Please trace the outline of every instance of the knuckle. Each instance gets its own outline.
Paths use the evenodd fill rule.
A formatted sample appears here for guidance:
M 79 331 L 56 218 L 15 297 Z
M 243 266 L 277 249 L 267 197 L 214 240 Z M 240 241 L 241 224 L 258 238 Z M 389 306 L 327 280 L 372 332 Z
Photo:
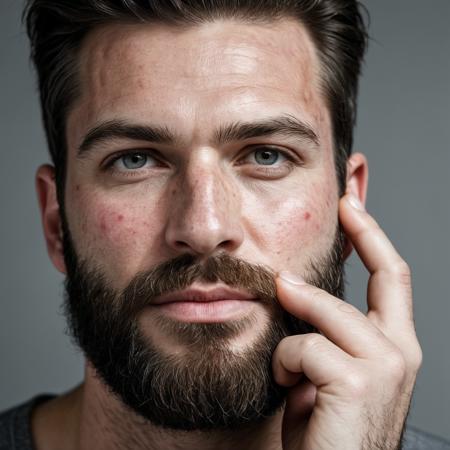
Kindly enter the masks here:
M 384 358 L 383 362 L 387 376 L 391 379 L 402 381 L 407 373 L 407 364 L 405 359 L 400 352 L 393 352 Z
M 391 268 L 392 271 L 400 281 L 403 285 L 405 285 L 409 286 L 411 283 L 411 270 L 409 265 L 405 261 L 401 259 L 401 260 L 394 264 Z
M 292 336 L 288 336 L 283 338 L 278 344 L 275 350 L 276 354 L 278 354 L 283 353 L 293 345 L 295 345 L 295 338 L 298 336 L 293 335 Z
M 362 398 L 368 393 L 369 389 L 369 383 L 366 377 L 359 373 L 349 373 L 346 377 L 345 381 L 345 385 L 347 393 L 353 398 Z
M 324 338 L 320 335 L 316 333 L 312 333 L 308 335 L 304 338 L 303 345 L 303 351 L 306 352 L 318 352 L 323 347 L 324 343 Z
M 423 352 L 419 343 L 418 342 L 416 346 L 411 352 L 411 357 L 410 355 L 412 369 L 417 372 L 420 368 L 422 366 L 423 360 Z

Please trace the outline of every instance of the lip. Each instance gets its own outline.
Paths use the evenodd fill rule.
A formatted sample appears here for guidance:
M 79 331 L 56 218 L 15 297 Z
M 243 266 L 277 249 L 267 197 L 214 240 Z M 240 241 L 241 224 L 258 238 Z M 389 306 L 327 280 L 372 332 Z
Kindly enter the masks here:
M 170 303 L 183 302 L 212 302 L 226 300 L 256 300 L 255 296 L 247 292 L 226 287 L 203 288 L 197 287 L 192 287 L 187 289 L 173 292 L 159 296 L 154 300 L 153 305 L 162 305 Z
M 259 302 L 257 298 L 249 293 L 244 291 L 216 285 L 214 288 L 196 287 L 191 286 L 187 289 L 170 293 L 157 297 L 151 306 L 157 309 L 159 313 L 181 322 L 214 323 L 238 320 L 254 311 Z

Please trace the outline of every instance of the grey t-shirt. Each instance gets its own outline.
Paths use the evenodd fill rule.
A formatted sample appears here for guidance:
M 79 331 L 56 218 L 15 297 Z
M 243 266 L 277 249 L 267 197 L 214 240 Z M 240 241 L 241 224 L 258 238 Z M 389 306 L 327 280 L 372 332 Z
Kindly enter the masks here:
M 34 450 L 31 432 L 30 421 L 32 409 L 42 402 L 49 400 L 53 396 L 47 395 L 42 395 L 31 400 L 26 403 L 2 413 L 0 413 L 0 450 Z M 420 431 L 412 427 L 407 427 L 406 431 L 404 435 L 402 450 L 450 450 L 450 443 L 429 434 Z M 336 450 L 346 450 L 337 447 Z

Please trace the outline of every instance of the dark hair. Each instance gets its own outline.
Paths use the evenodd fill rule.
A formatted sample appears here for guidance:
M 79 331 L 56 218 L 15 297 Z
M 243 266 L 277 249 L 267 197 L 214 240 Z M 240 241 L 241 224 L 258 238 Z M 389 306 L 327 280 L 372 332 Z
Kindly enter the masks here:
M 101 24 L 125 21 L 161 23 L 173 25 L 192 25 L 220 18 L 238 18 L 248 21 L 268 21 L 288 17 L 295 18 L 305 25 L 317 48 L 321 64 L 322 86 L 331 115 L 334 139 L 336 167 L 340 191 L 344 190 L 347 159 L 351 152 L 356 114 L 356 100 L 362 61 L 367 43 L 367 34 L 361 6 L 357 0 L 76 0 L 27 0 L 24 16 L 31 45 L 31 56 L 37 70 L 43 119 L 52 160 L 55 166 L 59 203 L 63 206 L 67 148 L 66 141 L 66 120 L 68 111 L 79 94 L 77 59 L 83 40 L 89 31 Z

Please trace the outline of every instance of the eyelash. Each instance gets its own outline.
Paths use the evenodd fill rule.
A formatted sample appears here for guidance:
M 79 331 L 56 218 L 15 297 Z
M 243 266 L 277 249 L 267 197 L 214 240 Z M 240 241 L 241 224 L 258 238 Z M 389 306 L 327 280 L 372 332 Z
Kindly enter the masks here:
M 116 154 L 106 161 L 103 165 L 103 171 L 118 172 L 123 176 L 134 176 L 140 173 L 146 168 L 138 168 L 134 170 L 131 169 L 127 170 L 118 170 L 113 165 L 123 157 L 135 154 L 139 154 L 151 157 L 158 163 L 162 164 L 159 158 L 155 156 L 154 151 L 150 151 L 145 149 L 137 149 L 133 150 L 126 150 Z M 302 164 L 298 156 L 295 156 L 287 150 L 278 148 L 278 147 L 267 145 L 256 145 L 251 147 L 239 161 L 237 165 L 241 166 L 246 164 L 242 161 L 258 150 L 263 150 L 276 151 L 283 157 L 286 159 L 283 165 L 287 165 L 292 170 L 293 166 L 298 166 Z M 272 167 L 269 165 L 263 165 L 253 164 L 260 173 L 269 174 L 274 174 L 280 171 L 281 167 Z M 161 167 L 157 165 L 153 168 Z
M 272 151 L 276 152 L 284 158 L 286 159 L 285 163 L 287 162 L 300 164 L 299 158 L 294 156 L 292 153 L 287 150 L 278 148 L 274 146 L 268 145 L 259 145 L 255 146 L 252 146 L 242 159 L 240 157 L 240 161 L 247 158 L 254 153 L 259 150 Z M 266 165 L 268 166 L 255 164 L 259 168 L 267 169 L 274 166 Z M 238 164 L 241 165 L 245 163 L 241 162 Z
M 120 172 L 120 174 L 128 176 L 129 175 L 133 176 L 133 174 L 139 172 L 144 169 L 139 168 L 134 170 L 122 171 L 114 168 L 114 164 L 122 158 L 126 156 L 134 155 L 135 154 L 139 154 L 147 156 L 152 158 L 159 163 L 161 163 L 160 159 L 156 155 L 155 157 L 154 151 L 150 151 L 145 149 L 137 149 L 133 150 L 127 150 L 120 152 L 116 154 L 110 158 L 104 163 L 102 169 L 105 171 Z

